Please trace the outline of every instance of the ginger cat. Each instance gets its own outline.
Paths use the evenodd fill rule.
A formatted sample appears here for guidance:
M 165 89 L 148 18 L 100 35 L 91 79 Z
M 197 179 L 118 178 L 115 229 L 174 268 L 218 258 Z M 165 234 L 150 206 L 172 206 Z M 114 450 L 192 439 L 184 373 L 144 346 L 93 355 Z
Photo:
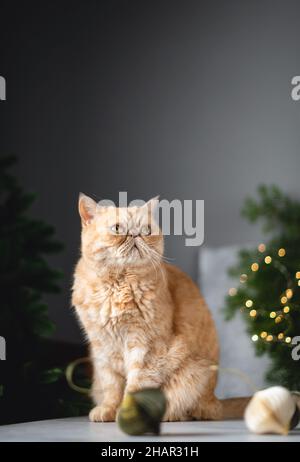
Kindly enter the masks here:
M 169 421 L 199 419 L 218 419 L 228 416 L 241 416 L 245 402 L 240 400 L 226 400 L 225 404 L 216 398 L 214 392 L 218 373 L 209 367 L 218 363 L 219 348 L 216 330 L 210 313 L 197 287 L 189 277 L 176 267 L 165 263 L 163 257 L 163 237 L 152 213 L 157 199 L 153 199 L 141 207 L 118 208 L 98 206 L 94 200 L 82 194 L 79 199 L 79 209 L 82 225 L 81 257 L 75 269 L 72 302 L 89 341 L 94 373 L 92 395 L 95 405 L 89 416 L 91 421 L 114 421 L 119 407 L 125 393 L 148 387 L 161 387 L 165 393 L 168 405 L 164 420 Z

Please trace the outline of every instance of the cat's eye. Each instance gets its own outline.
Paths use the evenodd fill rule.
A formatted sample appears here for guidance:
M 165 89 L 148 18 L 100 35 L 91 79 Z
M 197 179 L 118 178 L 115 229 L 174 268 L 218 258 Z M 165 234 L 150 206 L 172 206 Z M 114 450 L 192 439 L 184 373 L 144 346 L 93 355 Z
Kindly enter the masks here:
M 141 229 L 141 235 L 142 235 L 146 236 L 151 234 L 151 228 L 148 224 L 147 226 L 143 226 Z
M 120 234 L 126 234 L 126 230 L 124 226 L 118 223 L 116 224 L 111 227 L 111 231 L 115 234 L 119 235 Z

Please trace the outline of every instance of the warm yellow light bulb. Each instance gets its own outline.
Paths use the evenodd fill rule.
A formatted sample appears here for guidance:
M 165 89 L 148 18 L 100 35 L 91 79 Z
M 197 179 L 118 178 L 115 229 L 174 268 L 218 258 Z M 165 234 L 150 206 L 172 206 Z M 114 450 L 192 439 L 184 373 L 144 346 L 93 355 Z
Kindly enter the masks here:
M 278 339 L 281 340 L 284 338 L 284 334 L 283 333 L 279 333 L 278 335 Z
M 235 296 L 237 292 L 237 289 L 235 288 L 230 288 L 228 292 L 230 296 Z
M 272 261 L 272 260 L 271 256 L 266 256 L 264 260 L 266 264 L 270 264 Z
M 284 257 L 286 254 L 286 250 L 284 248 L 280 248 L 278 251 L 278 255 L 281 257 Z
M 257 313 L 258 312 L 254 309 L 252 310 L 251 310 L 249 314 L 251 317 L 255 317 Z
M 286 343 L 290 343 L 291 341 L 291 337 L 286 337 L 285 341 Z
M 255 262 L 255 264 L 254 262 L 251 266 L 251 270 L 254 272 L 258 271 L 259 267 L 259 264 Z
M 274 311 L 273 310 L 270 314 L 270 318 L 275 318 L 276 316 L 276 312 Z
M 275 323 L 277 324 L 281 322 L 282 321 L 282 317 L 281 316 L 277 316 L 275 319 Z
M 296 278 L 299 279 L 300 279 L 300 271 L 297 271 L 296 274 Z
M 268 335 L 266 338 L 267 341 L 269 342 L 273 340 L 273 335 Z
M 256 334 L 252 336 L 252 341 L 256 342 L 258 339 L 259 338 L 258 335 L 257 336 Z
M 283 309 L 283 312 L 287 314 L 288 312 L 289 314 L 290 308 L 289 306 L 285 306 Z
M 287 302 L 287 298 L 288 297 L 284 296 L 282 297 L 281 298 L 281 303 L 284 304 Z
M 265 244 L 261 243 L 262 244 L 259 244 L 258 248 L 259 252 L 263 253 L 264 251 L 265 253 L 266 248 Z
M 248 278 L 247 274 L 241 274 L 240 278 L 240 282 L 243 283 L 245 283 L 247 280 L 247 276 Z
M 288 299 L 292 298 L 293 297 L 293 293 L 292 289 L 287 289 L 286 291 L 286 295 Z
M 246 301 L 245 304 L 246 307 L 249 308 L 253 306 L 253 301 L 249 299 L 249 300 Z
M 266 333 L 268 332 L 262 331 L 260 334 L 261 338 L 266 338 L 268 334 Z
M 300 280 L 298 280 L 298 286 L 300 286 Z

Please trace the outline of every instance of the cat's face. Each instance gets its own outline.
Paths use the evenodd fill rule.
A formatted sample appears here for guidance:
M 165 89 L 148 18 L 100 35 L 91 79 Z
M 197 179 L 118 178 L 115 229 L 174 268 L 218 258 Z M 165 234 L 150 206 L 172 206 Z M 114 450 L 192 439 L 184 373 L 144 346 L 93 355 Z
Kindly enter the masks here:
M 123 207 L 119 208 L 112 206 L 105 207 L 99 205 L 92 199 L 85 195 L 81 194 L 79 200 L 79 211 L 82 223 L 82 255 L 92 263 L 100 268 L 107 266 L 115 267 L 120 266 L 127 266 L 131 265 L 136 266 L 153 264 L 156 265 L 160 262 L 163 252 L 163 237 L 158 225 L 153 216 L 153 211 L 157 202 L 157 198 L 150 201 L 142 207 Z

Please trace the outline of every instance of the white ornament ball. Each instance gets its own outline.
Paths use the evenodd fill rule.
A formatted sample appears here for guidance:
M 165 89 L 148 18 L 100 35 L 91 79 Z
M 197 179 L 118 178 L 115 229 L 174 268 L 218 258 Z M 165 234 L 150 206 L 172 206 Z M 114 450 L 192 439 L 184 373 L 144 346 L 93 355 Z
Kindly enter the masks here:
M 292 419 L 296 410 L 295 400 L 290 392 L 286 388 L 279 386 L 275 386 L 256 392 L 245 410 L 245 422 L 249 430 L 257 434 L 272 433 L 287 435 L 290 429 Z

